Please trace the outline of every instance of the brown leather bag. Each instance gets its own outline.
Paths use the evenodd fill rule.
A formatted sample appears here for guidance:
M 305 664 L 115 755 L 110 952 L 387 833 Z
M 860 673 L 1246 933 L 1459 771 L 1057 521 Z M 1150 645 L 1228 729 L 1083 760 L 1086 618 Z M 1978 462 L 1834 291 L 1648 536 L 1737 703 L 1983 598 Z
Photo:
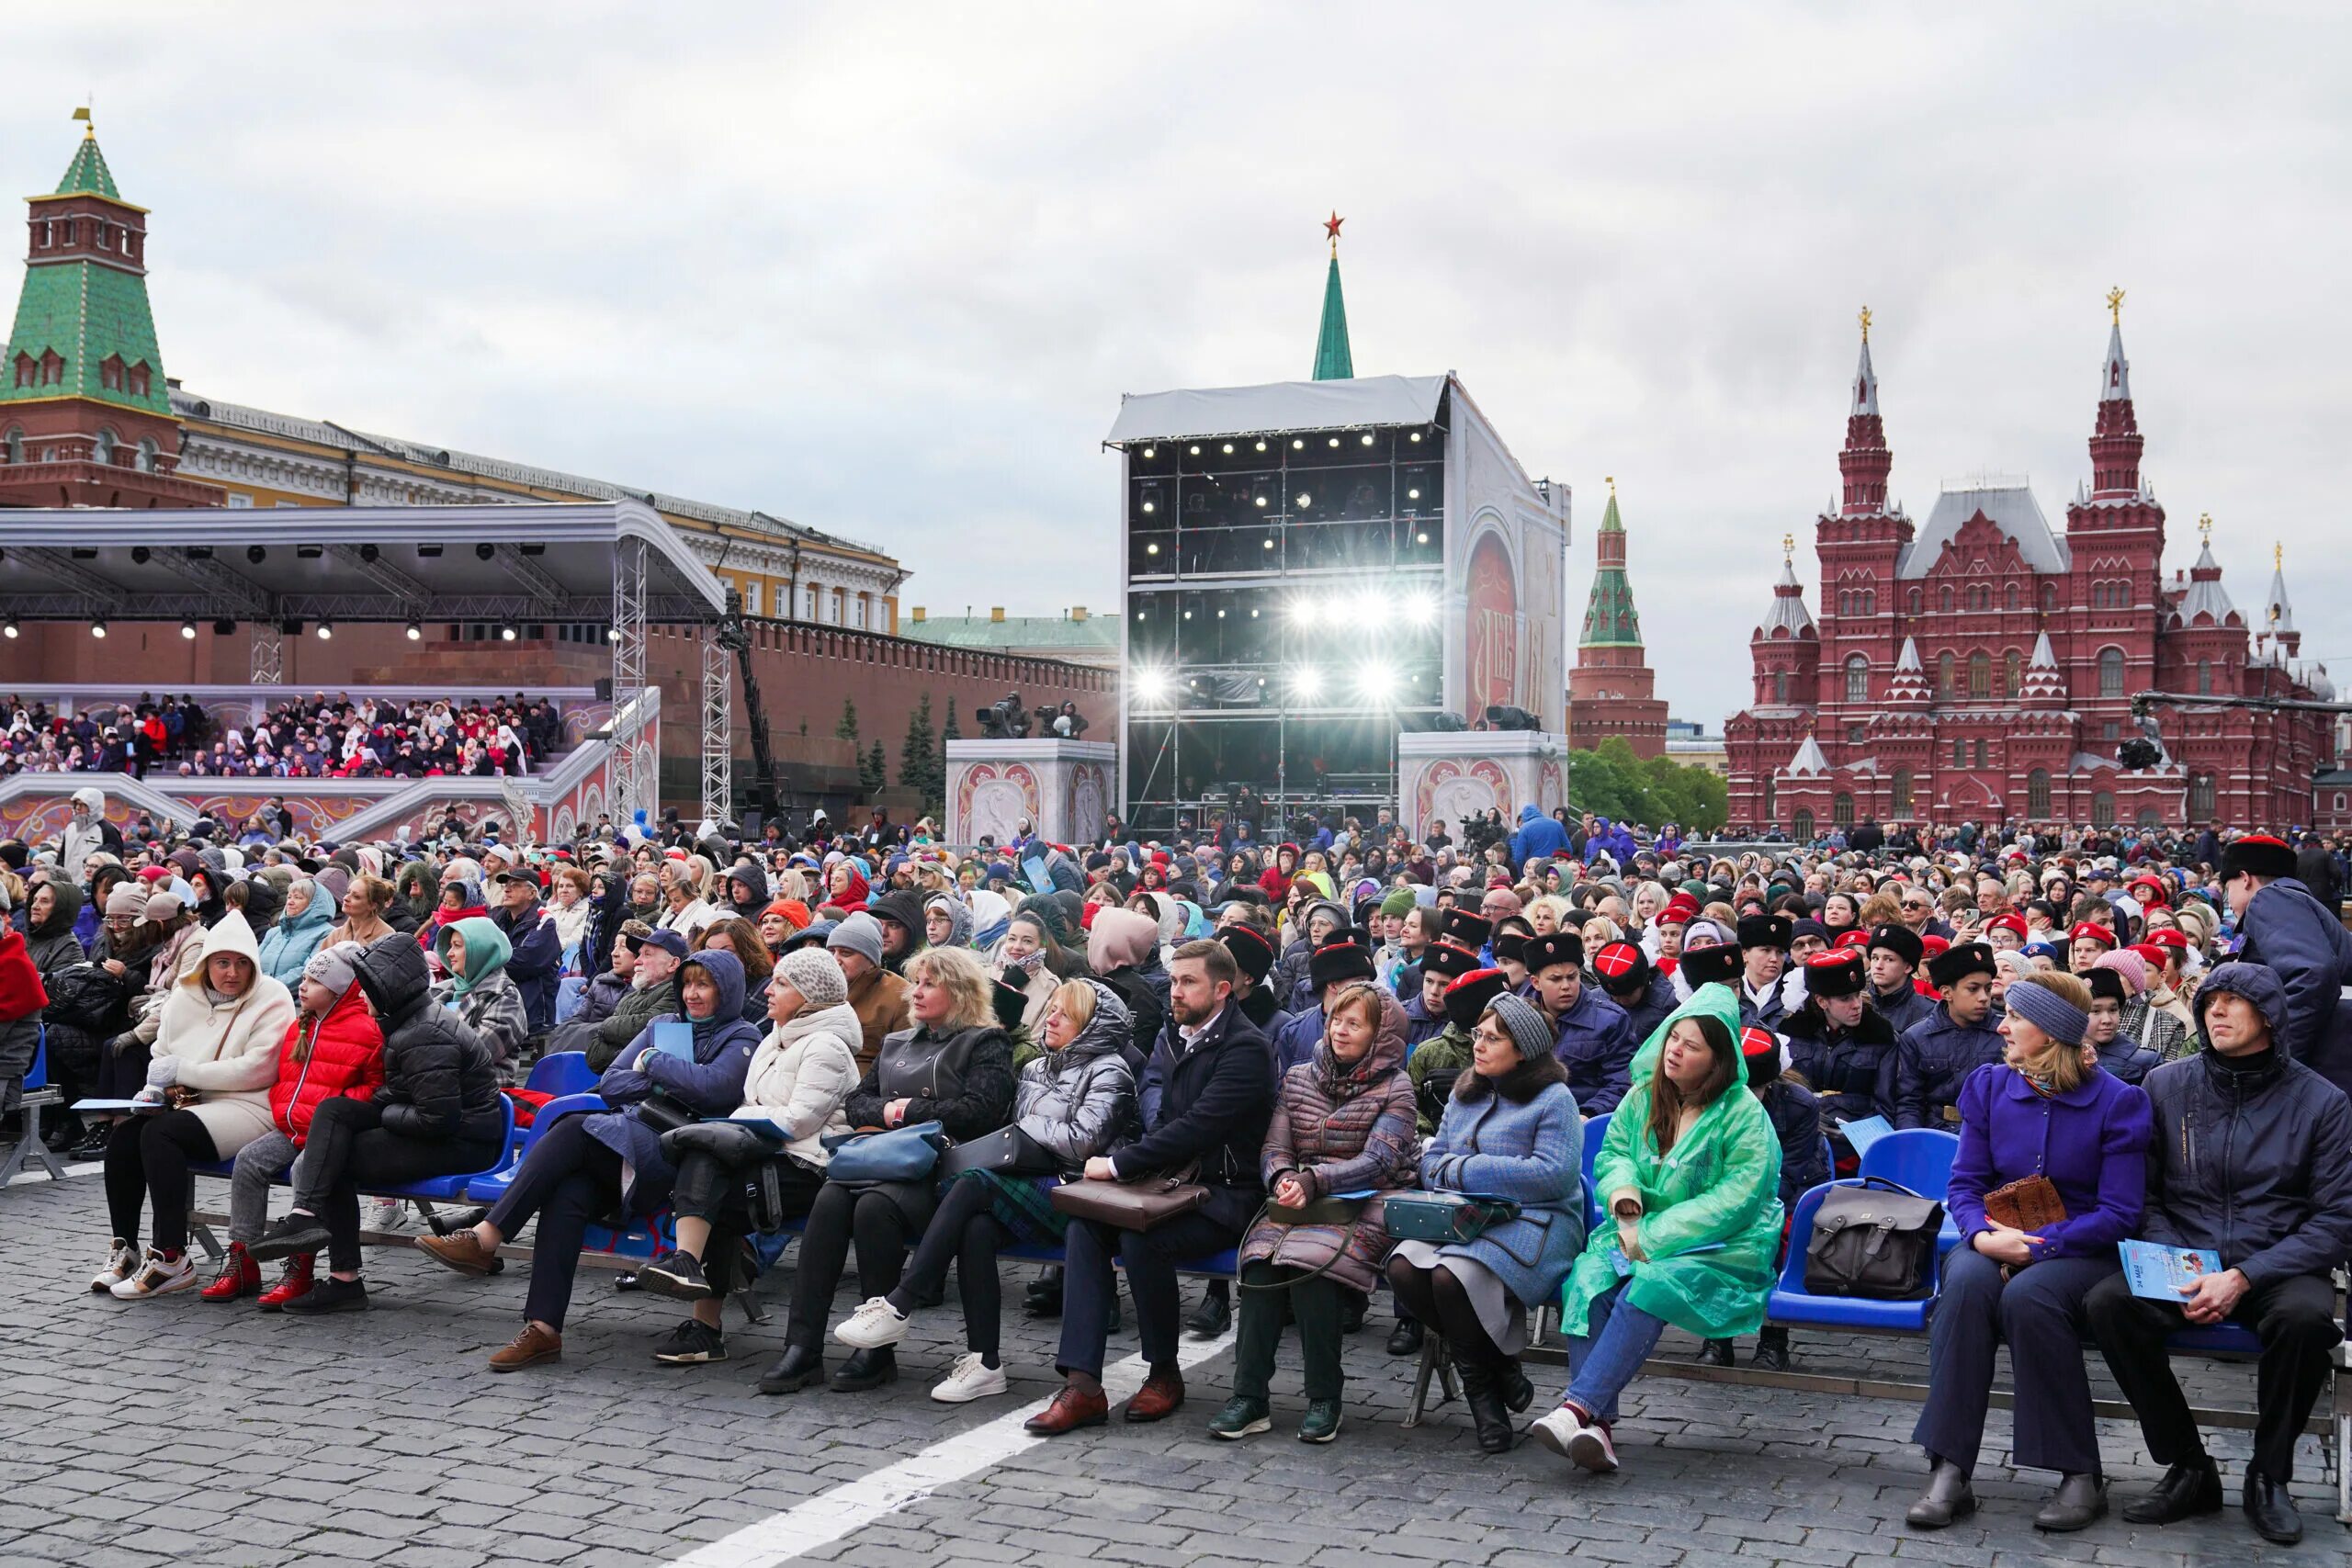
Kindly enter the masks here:
M 1121 1230 L 1147 1232 L 1169 1220 L 1202 1207 L 1209 1198 L 1208 1189 L 1194 1179 L 1194 1167 L 1181 1171 L 1126 1181 L 1076 1180 L 1053 1187 L 1048 1197 L 1055 1210 L 1072 1218 L 1102 1223 Z
M 2047 1177 L 2038 1174 L 2012 1181 L 1985 1194 L 1982 1202 L 1987 1218 L 1995 1224 L 2039 1235 L 2045 1228 L 2064 1222 L 2068 1216 L 2058 1190 Z

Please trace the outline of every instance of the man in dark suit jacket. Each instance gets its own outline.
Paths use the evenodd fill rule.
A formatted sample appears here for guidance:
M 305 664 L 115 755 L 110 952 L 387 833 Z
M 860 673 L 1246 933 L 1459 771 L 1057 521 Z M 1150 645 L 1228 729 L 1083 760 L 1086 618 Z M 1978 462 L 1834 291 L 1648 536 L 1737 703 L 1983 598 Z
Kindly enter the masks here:
M 1230 949 L 1216 941 L 1198 941 L 1180 946 L 1170 962 L 1170 1015 L 1137 1088 L 1143 1137 L 1111 1156 L 1094 1157 L 1084 1169 L 1085 1181 L 1125 1181 L 1193 1169 L 1209 1194 L 1203 1206 L 1141 1232 L 1074 1218 L 1066 1237 L 1064 1312 L 1057 1367 L 1069 1381 L 1046 1408 L 1025 1425 L 1031 1432 L 1050 1437 L 1108 1421 L 1108 1403 L 1101 1383 L 1115 1258 L 1125 1266 L 1148 1376 L 1123 1413 L 1129 1423 L 1162 1420 L 1181 1406 L 1185 1392 L 1179 1364 L 1179 1263 L 1234 1248 L 1265 1198 L 1259 1164 L 1277 1093 L 1272 1047 L 1230 997 L 1238 971 Z

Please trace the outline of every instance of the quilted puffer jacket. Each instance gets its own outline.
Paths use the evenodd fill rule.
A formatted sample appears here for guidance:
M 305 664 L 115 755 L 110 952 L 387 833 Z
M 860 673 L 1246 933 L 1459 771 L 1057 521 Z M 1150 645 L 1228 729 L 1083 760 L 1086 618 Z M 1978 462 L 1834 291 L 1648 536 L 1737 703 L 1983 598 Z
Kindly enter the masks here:
M 504 1123 L 495 1067 L 489 1047 L 468 1025 L 432 998 L 424 953 L 409 935 L 395 932 L 376 942 L 355 962 L 358 980 L 385 1032 L 384 1085 L 376 1096 L 386 1129 L 414 1138 L 450 1141 L 495 1140 Z
M 384 1083 L 384 1035 L 368 1011 L 364 992 L 356 985 L 349 987 L 323 1016 L 300 1016 L 281 1043 L 277 1076 L 270 1090 L 270 1113 L 275 1130 L 300 1144 L 304 1142 L 317 1107 L 331 1097 L 369 1100 Z

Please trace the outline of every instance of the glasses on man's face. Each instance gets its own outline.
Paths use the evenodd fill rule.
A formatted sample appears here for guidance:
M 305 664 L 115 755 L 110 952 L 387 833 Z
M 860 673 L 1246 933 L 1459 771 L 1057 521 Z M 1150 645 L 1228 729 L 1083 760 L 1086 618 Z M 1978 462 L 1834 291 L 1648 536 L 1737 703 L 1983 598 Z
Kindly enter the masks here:
M 102 922 L 105 927 L 115 929 L 128 929 L 136 923 L 136 917 L 122 916 L 120 917 L 104 917 Z

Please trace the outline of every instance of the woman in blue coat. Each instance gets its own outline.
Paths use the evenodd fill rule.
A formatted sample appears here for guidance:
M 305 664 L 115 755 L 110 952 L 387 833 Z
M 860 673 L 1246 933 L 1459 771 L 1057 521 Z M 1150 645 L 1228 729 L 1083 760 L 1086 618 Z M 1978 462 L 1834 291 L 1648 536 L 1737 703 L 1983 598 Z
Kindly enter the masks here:
M 1553 1048 L 1554 1032 L 1532 1004 L 1505 992 L 1502 972 L 1489 969 L 1458 982 L 1455 989 L 1477 985 L 1492 992 L 1474 1028 L 1472 1067 L 1458 1077 L 1438 1129 L 1421 1156 L 1420 1181 L 1428 1190 L 1504 1197 L 1521 1204 L 1520 1217 L 1460 1245 L 1402 1241 L 1389 1258 L 1386 1274 L 1412 1317 L 1444 1335 L 1458 1368 L 1482 1450 L 1507 1452 L 1515 1438 L 1509 1412 L 1526 1409 L 1534 1391 L 1520 1367 L 1527 1308 L 1556 1294 L 1584 1243 L 1580 1114 Z
M 281 914 L 259 940 L 259 968 L 292 988 L 298 987 L 309 960 L 320 949 L 329 930 L 342 917 L 334 898 L 323 895 L 314 880 L 299 877 L 289 885 Z
M 650 1023 L 603 1074 L 595 1089 L 612 1110 L 564 1117 L 539 1135 L 505 1194 L 480 1224 L 442 1236 L 420 1237 L 419 1247 L 460 1273 L 485 1275 L 502 1240 L 537 1214 L 524 1329 L 489 1359 L 493 1371 L 509 1371 L 561 1356 L 561 1332 L 587 1225 L 607 1213 L 648 1214 L 666 1204 L 675 1171 L 661 1145 L 660 1130 L 639 1114 L 644 1101 L 658 1091 L 696 1118 L 728 1117 L 737 1107 L 760 1032 L 742 1019 L 743 967 L 733 953 L 708 948 L 687 957 L 677 971 L 680 999 L 691 1032 L 691 1055 L 655 1049 L 655 1035 L 667 1019 Z
M 2108 1503 L 2082 1348 L 2085 1295 L 2120 1269 L 2117 1243 L 2135 1232 L 2144 1201 L 2152 1113 L 2147 1095 L 2086 1059 L 2088 987 L 2074 976 L 2053 973 L 2008 986 L 2005 1060 L 1976 1068 L 1962 1088 L 1960 1141 L 1946 1199 L 1962 1243 L 1946 1260 L 1930 1337 L 1930 1393 L 1914 1434 L 1932 1463 L 1928 1487 L 1905 1516 L 1914 1529 L 1941 1529 L 1976 1509 L 1970 1479 L 1980 1444 L 1998 1341 L 2009 1346 L 2015 1385 L 2014 1453 L 2017 1465 L 2060 1472 L 2061 1484 L 2033 1522 L 2044 1531 L 2077 1530 L 2103 1516 Z M 2066 1217 L 2032 1234 L 1995 1224 L 1985 1215 L 1984 1196 L 2009 1182 L 2043 1176 L 2055 1187 Z

